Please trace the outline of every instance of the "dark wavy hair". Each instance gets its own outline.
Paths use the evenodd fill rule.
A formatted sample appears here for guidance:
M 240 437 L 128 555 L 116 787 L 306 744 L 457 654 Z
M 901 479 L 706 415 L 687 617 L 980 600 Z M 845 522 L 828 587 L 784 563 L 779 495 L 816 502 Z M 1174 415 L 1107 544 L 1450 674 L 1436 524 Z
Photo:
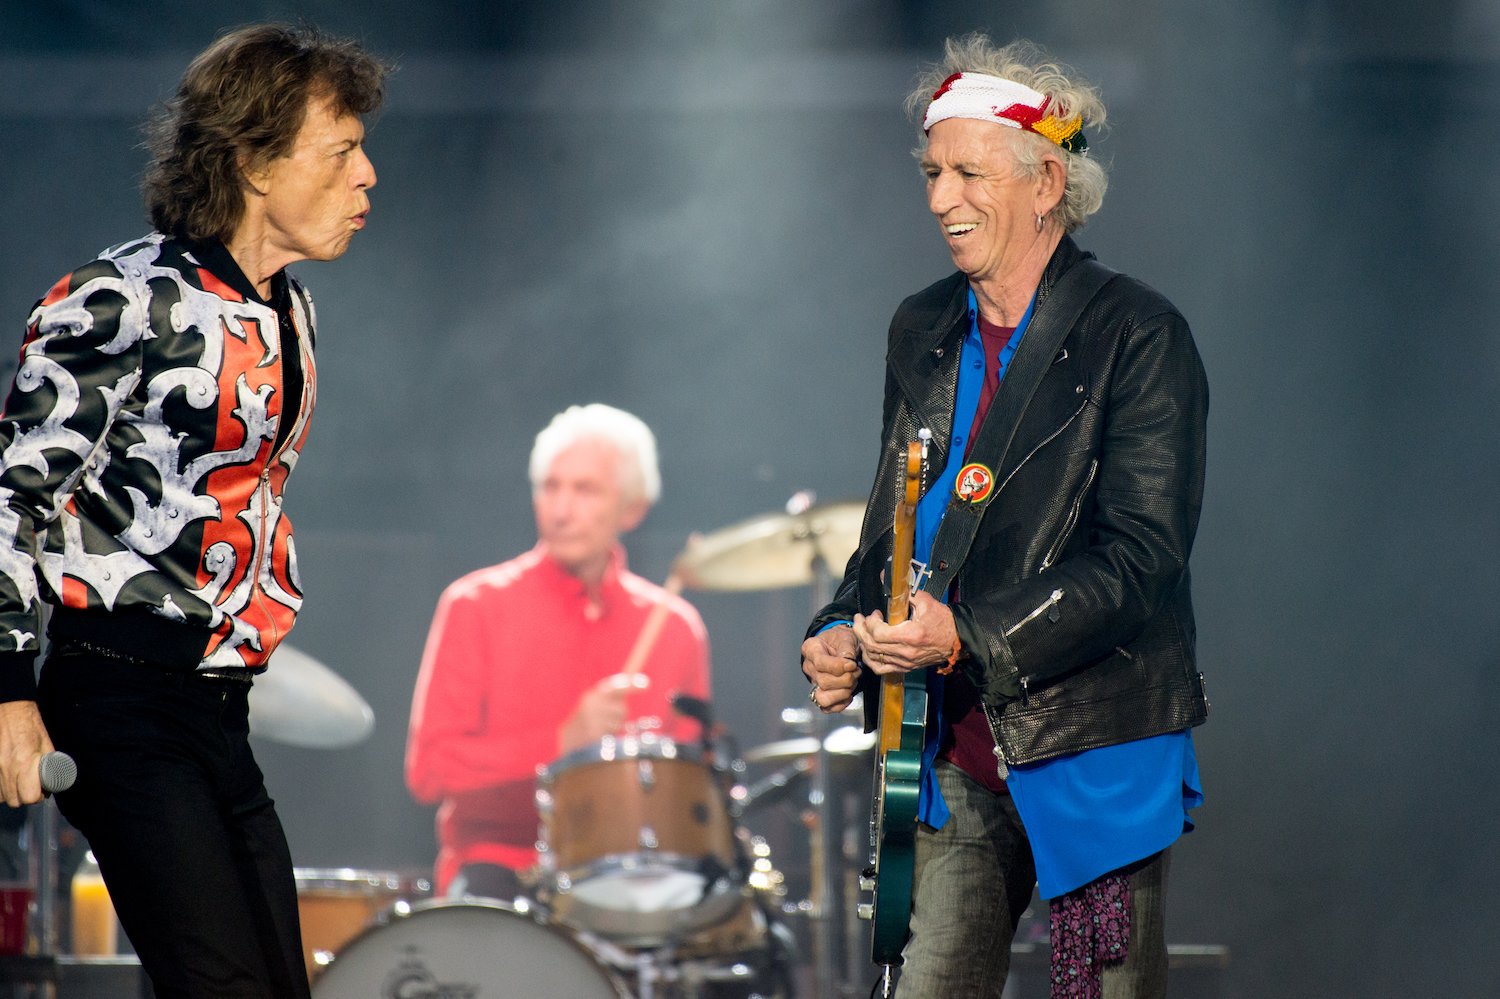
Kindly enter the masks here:
M 312 28 L 262 23 L 234 30 L 221 37 L 188 65 L 175 95 L 152 116 L 145 129 L 152 158 L 142 184 L 148 215 L 154 228 L 169 235 L 199 240 L 229 240 L 243 217 L 245 172 L 291 152 L 311 98 L 332 97 L 336 113 L 363 115 L 376 111 L 384 99 L 384 78 L 391 69 L 352 41 L 327 37 Z

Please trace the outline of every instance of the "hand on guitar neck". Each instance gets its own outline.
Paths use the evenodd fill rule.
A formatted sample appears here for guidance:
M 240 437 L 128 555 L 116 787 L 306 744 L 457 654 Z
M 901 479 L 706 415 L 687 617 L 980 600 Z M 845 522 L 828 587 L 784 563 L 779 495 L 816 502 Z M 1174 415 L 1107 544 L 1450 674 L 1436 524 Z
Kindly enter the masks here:
M 888 624 L 881 613 L 855 616 L 853 627 L 835 627 L 804 640 L 801 651 L 803 672 L 813 683 L 812 699 L 824 712 L 837 713 L 847 708 L 855 692 L 862 664 L 878 675 L 905 673 L 924 667 L 947 665 L 951 660 L 958 641 L 952 614 L 947 605 L 920 591 L 911 601 L 909 620 L 894 626 Z
M 958 639 L 953 617 L 948 605 L 919 590 L 911 599 L 908 620 L 891 626 L 879 611 L 866 615 L 856 615 L 852 629 L 862 663 L 878 675 L 905 673 L 921 668 L 947 664 L 951 661 Z

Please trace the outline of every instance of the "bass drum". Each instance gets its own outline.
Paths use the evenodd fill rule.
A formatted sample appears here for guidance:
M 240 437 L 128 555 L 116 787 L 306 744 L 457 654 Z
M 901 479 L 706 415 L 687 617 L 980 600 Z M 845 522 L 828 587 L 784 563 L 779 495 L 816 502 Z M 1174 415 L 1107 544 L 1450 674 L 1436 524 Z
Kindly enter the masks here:
M 621 981 L 566 931 L 538 923 L 531 914 L 497 903 L 432 901 L 419 904 L 362 933 L 340 952 L 313 984 L 314 999 L 414 999 L 430 997 L 481 999 L 521 996 L 578 999 L 630 999 Z

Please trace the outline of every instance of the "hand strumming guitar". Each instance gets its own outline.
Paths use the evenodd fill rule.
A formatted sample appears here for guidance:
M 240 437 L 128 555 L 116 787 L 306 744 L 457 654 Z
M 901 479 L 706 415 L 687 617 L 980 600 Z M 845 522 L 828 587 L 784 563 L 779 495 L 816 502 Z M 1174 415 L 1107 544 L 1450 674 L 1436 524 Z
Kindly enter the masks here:
M 835 626 L 806 639 L 801 646 L 802 670 L 814 685 L 811 694 L 812 699 L 822 711 L 833 713 L 842 712 L 853 699 L 861 669 L 857 661 L 858 645 L 852 629 L 846 626 Z

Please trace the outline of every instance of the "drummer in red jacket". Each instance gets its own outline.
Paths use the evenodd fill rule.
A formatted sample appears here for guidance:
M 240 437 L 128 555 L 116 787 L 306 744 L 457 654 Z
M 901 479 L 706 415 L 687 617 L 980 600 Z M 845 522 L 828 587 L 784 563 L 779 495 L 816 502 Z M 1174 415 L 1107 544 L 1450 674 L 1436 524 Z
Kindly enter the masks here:
M 596 403 L 559 413 L 536 438 L 529 467 L 538 542 L 528 553 L 461 577 L 444 591 L 432 621 L 413 701 L 405 768 L 407 785 L 418 802 L 439 803 L 436 889 L 439 894 L 511 898 L 527 893 L 522 873 L 536 864 L 539 820 L 534 800 L 537 768 L 613 736 L 649 733 L 685 742 L 700 737 L 699 726 L 671 709 L 674 695 L 708 699 L 709 661 L 706 631 L 697 612 L 686 601 L 628 570 L 620 537 L 640 524 L 661 492 L 654 435 L 637 416 Z M 631 655 L 659 605 L 648 646 L 644 657 Z M 634 657 L 640 669 L 622 672 Z

